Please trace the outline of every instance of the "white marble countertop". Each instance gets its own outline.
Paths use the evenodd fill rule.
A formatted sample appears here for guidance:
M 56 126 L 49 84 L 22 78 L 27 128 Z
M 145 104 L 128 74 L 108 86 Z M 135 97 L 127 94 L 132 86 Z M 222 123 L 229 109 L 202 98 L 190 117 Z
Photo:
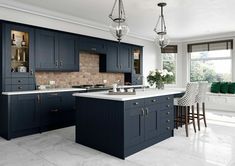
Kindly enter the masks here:
M 29 94 L 35 94 L 44 93 L 48 93 L 63 92 L 72 92 L 83 91 L 87 89 L 77 88 L 56 88 L 54 89 L 50 89 L 40 90 L 24 91 L 8 92 L 2 92 L 2 95 L 14 95 Z
M 145 91 L 142 90 L 144 89 L 137 89 L 136 91 L 136 95 L 110 95 L 109 96 L 108 91 L 99 92 L 83 93 L 74 93 L 73 96 L 82 97 L 91 98 L 104 99 L 109 100 L 124 101 L 138 99 L 152 97 L 168 95 L 177 94 L 185 92 L 185 90 L 180 88 L 174 88 L 161 90 L 151 88 L 145 89 Z

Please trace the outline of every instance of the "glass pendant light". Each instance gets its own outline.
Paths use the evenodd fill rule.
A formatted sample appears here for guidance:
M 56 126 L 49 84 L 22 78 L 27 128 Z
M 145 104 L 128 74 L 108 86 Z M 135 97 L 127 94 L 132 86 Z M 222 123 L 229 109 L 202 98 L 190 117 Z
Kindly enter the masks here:
M 110 24 L 109 29 L 112 35 L 120 42 L 123 38 L 124 36 L 128 34 L 129 30 L 129 28 L 126 22 L 126 18 L 125 14 L 124 7 L 122 0 L 115 0 L 114 5 L 110 14 L 109 17 L 112 21 L 111 26 Z M 117 11 L 116 16 L 114 16 L 116 7 L 117 9 Z
M 158 45 L 162 48 L 166 47 L 169 43 L 170 41 L 168 35 L 167 37 L 167 33 L 165 21 L 163 13 L 163 7 L 167 5 L 168 4 L 161 2 L 163 3 L 159 3 L 158 5 L 161 9 L 161 13 L 159 17 L 156 25 L 154 29 L 154 32 L 156 32 L 157 36 L 156 38 Z

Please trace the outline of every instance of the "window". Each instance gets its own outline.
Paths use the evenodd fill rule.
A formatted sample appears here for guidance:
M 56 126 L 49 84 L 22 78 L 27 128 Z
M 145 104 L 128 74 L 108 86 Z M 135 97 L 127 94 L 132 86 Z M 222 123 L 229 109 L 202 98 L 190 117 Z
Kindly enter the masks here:
M 176 83 L 176 63 L 177 49 L 177 45 L 169 45 L 167 46 L 161 50 L 162 56 L 162 68 L 167 70 L 168 72 L 172 72 L 174 75 L 174 81 L 171 83 L 174 84 Z
M 191 82 L 200 81 L 217 82 L 215 81 L 231 81 L 232 79 L 232 49 L 233 43 L 232 39 L 227 41 L 221 41 L 205 43 L 195 44 L 188 45 L 188 51 L 190 55 L 190 80 Z

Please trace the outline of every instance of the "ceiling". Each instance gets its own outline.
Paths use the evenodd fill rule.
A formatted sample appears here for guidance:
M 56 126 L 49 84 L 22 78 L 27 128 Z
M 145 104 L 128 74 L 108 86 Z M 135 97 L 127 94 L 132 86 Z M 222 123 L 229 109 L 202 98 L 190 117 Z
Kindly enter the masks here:
M 185 39 L 199 36 L 219 34 L 235 32 L 235 22 L 233 18 L 235 14 L 234 8 L 235 4 L 235 0 L 164 0 L 167 4 L 164 11 L 167 27 L 169 37 L 175 39 Z M 4 2 L 9 1 L 21 4 L 28 5 L 29 10 L 43 9 L 57 13 L 68 15 L 74 18 L 80 18 L 103 25 L 108 26 L 110 23 L 108 16 L 115 0 L 42 0 L 38 1 L 28 0 L 4 0 Z M 123 0 L 130 29 L 130 33 L 146 38 L 153 39 L 154 35 L 153 29 L 156 23 L 160 11 L 156 4 L 161 0 Z

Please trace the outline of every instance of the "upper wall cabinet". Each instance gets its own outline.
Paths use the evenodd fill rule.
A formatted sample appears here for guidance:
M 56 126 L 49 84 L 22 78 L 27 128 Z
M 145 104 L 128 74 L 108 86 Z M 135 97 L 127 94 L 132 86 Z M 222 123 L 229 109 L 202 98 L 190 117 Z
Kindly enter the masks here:
M 107 42 L 106 47 L 106 58 L 101 58 L 101 59 L 105 59 L 105 64 L 106 66 L 101 68 L 106 72 L 115 72 L 126 73 L 130 73 L 131 71 L 131 48 L 129 45 L 125 44 L 120 44 L 116 42 Z
M 5 77 L 34 77 L 34 31 L 32 28 L 24 26 L 13 24 L 4 24 L 5 31 L 4 36 L 5 34 L 5 54 L 4 58 L 5 58 L 4 62 Z
M 105 54 L 106 52 L 105 42 L 101 39 L 99 39 L 88 37 L 81 36 L 80 38 L 79 36 L 79 51 L 84 51 L 92 53 Z
M 59 33 L 52 31 L 47 30 L 43 30 L 39 29 L 41 30 L 36 30 L 35 51 L 36 66 L 36 70 L 43 71 L 78 71 L 79 69 L 79 58 L 77 46 L 77 36 L 68 34 L 66 33 Z

